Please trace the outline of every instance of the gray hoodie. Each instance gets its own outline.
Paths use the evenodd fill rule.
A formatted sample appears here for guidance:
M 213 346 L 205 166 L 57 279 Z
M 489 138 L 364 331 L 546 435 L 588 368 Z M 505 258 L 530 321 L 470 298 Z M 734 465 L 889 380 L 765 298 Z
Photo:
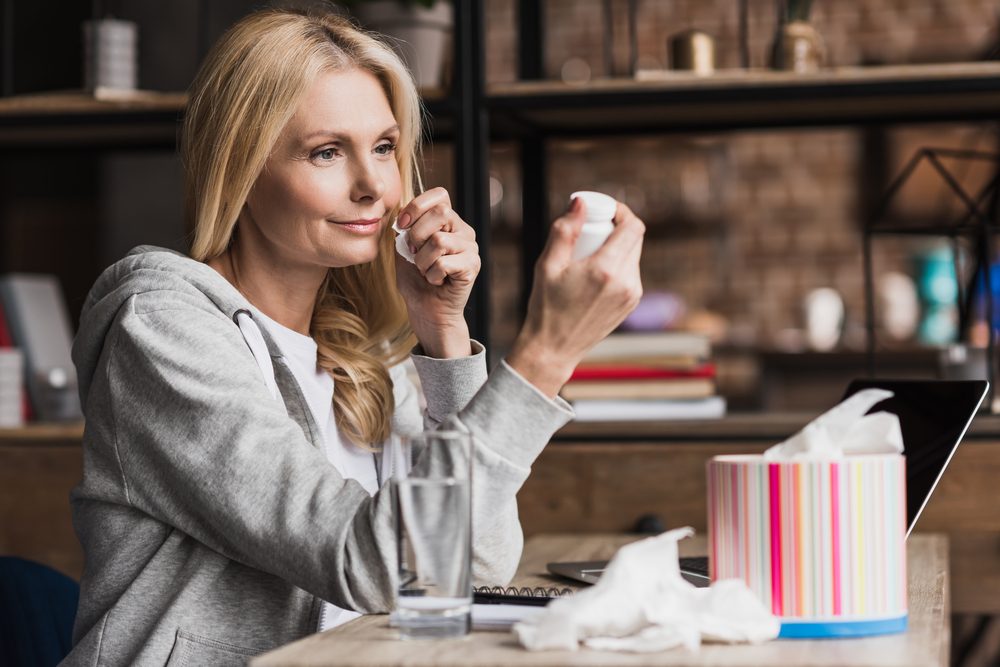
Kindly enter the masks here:
M 170 251 L 142 246 L 103 272 L 87 298 L 73 352 L 86 419 L 83 480 L 71 495 L 74 524 L 86 556 L 72 650 L 65 665 L 243 664 L 250 657 L 315 631 L 322 600 L 371 614 L 392 610 L 395 591 L 395 542 L 389 493 L 370 495 L 355 481 L 343 479 L 326 458 L 307 404 L 277 347 L 261 327 L 273 367 L 274 381 L 265 377 L 235 320 L 239 311 L 251 308 L 242 295 L 209 266 Z M 411 432 L 438 422 L 473 433 L 476 444 L 473 503 L 474 575 L 477 583 L 506 584 L 516 568 L 522 545 L 515 496 L 549 437 L 572 416 L 564 402 L 549 400 L 502 362 L 487 380 L 482 346 L 468 358 L 441 360 L 413 354 L 428 405 L 422 422 L 415 389 L 400 373 L 393 373 L 396 410 L 392 420 L 395 431 Z

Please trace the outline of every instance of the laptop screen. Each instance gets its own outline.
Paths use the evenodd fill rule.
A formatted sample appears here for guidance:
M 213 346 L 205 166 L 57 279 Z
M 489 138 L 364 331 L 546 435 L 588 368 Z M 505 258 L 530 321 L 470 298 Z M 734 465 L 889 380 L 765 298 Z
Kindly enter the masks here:
M 987 381 L 907 381 L 867 379 L 852 381 L 845 394 L 845 398 L 863 389 L 878 388 L 892 391 L 894 396 L 875 405 L 868 413 L 884 411 L 897 415 L 900 422 L 906 459 L 908 535 L 911 530 L 985 397 L 988 387 Z

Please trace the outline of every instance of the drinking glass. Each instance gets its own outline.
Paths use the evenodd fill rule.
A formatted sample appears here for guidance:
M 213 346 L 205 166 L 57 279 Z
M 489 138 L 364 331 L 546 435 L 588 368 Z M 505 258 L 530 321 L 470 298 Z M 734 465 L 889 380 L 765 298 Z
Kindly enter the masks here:
M 458 637 L 469 633 L 472 596 L 471 569 L 471 487 L 472 439 L 469 434 L 456 431 L 427 431 L 415 437 L 399 438 L 395 441 L 393 484 L 399 569 L 399 593 L 395 617 L 403 639 Z

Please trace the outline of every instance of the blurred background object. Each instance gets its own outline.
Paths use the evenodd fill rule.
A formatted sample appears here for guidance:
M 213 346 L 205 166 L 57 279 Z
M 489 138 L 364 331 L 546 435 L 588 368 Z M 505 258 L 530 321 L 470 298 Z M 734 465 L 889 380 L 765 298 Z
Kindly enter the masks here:
M 84 88 L 98 96 L 133 91 L 138 88 L 138 38 L 138 26 L 134 22 L 111 18 L 102 18 L 84 22 L 82 27 L 84 44 L 83 56 L 84 68 Z
M 12 428 L 22 426 L 24 422 L 23 400 L 24 366 L 23 352 L 18 348 L 5 346 L 0 342 L 0 428 Z
M 950 247 L 942 244 L 929 247 L 917 257 L 918 292 L 923 308 L 923 313 L 918 330 L 918 335 L 922 343 L 929 345 L 945 345 L 955 341 L 958 331 L 957 301 L 959 292 L 954 257 Z
M 388 37 L 414 75 L 418 88 L 441 90 L 447 85 L 452 41 L 453 15 L 451 0 L 352 0 L 348 5 L 352 14 L 357 17 L 364 27 Z
M 919 325 L 920 315 L 920 305 L 917 290 L 913 279 L 907 274 L 897 271 L 889 271 L 878 278 L 878 303 L 877 312 L 880 319 L 880 328 L 891 341 L 902 342 L 913 340 Z
M 686 312 L 686 305 L 682 297 L 670 292 L 654 291 L 644 293 L 634 311 L 628 315 L 621 325 L 622 330 L 643 331 L 660 331 L 674 328 L 684 319 Z
M 823 64 L 823 42 L 819 32 L 809 21 L 813 0 L 778 0 L 778 21 L 772 49 L 772 66 L 776 69 L 802 73 L 811 73 L 819 70 Z
M 715 70 L 715 45 L 714 40 L 710 35 L 698 30 L 687 30 L 671 37 L 669 41 L 670 57 L 670 69 L 692 72 L 700 76 L 711 75 Z
M 810 292 L 806 297 L 804 304 L 805 330 L 809 348 L 815 351 L 826 352 L 833 350 L 839 343 L 844 326 L 845 314 L 844 300 L 836 290 L 828 287 L 821 287 Z

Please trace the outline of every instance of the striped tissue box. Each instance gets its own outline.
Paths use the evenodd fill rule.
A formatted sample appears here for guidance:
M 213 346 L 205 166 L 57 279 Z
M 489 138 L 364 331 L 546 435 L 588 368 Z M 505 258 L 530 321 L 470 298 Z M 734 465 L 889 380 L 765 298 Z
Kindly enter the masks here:
M 906 532 L 905 459 L 897 454 L 851 456 L 838 461 L 765 461 L 762 456 L 717 456 L 708 463 L 709 554 L 712 580 L 742 578 L 782 622 L 781 637 L 856 636 L 900 632 L 906 629 L 907 613 L 905 536 Z

